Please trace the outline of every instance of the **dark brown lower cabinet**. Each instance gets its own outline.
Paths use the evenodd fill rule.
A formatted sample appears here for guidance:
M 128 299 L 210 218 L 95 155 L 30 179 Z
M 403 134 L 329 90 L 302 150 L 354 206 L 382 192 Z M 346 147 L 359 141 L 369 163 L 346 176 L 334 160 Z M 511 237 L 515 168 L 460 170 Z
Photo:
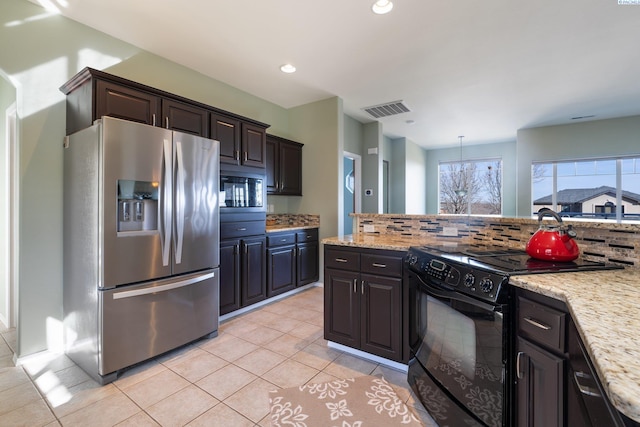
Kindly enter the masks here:
M 267 239 L 268 243 L 267 250 L 267 296 L 270 297 L 278 295 L 304 285 L 317 281 L 319 276 L 318 229 L 314 228 L 301 231 L 268 233 Z
M 637 427 L 638 424 L 620 414 L 609 401 L 597 376 L 566 305 L 562 302 L 533 292 L 517 289 L 516 294 L 517 331 L 515 368 L 516 372 L 516 410 L 518 427 L 555 427 L 560 426 L 575 427 Z
M 544 350 L 524 339 L 518 337 L 517 348 L 519 366 L 517 388 L 518 426 L 544 427 L 563 426 L 563 410 L 564 370 L 564 359 Z
M 402 257 L 389 251 L 366 250 L 361 254 L 358 249 L 341 249 L 325 245 L 325 274 L 324 278 L 325 296 L 325 339 L 351 347 L 395 361 L 403 361 L 402 347 L 403 337 L 402 314 L 403 310 L 401 269 Z M 369 271 L 379 271 L 384 274 L 370 274 Z
M 238 239 L 221 240 L 220 247 L 220 314 L 224 314 L 266 299 L 266 269 L 265 260 L 266 236 L 258 236 Z
M 270 247 L 267 250 L 267 269 L 268 273 L 267 282 L 267 293 L 268 297 L 274 296 L 294 289 L 296 285 L 296 245 L 284 245 L 286 246 Z

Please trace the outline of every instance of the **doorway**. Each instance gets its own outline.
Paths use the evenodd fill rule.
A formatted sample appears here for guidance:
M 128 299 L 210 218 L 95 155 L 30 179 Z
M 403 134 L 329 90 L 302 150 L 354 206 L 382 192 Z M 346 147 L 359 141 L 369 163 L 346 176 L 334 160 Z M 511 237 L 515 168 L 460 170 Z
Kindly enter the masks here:
M 352 213 L 360 213 L 361 209 L 361 199 L 360 195 L 361 181 L 361 156 L 353 153 L 344 152 L 343 163 L 343 191 L 344 197 L 343 206 L 343 229 L 340 234 L 348 235 L 353 233 L 353 219 L 348 215 Z

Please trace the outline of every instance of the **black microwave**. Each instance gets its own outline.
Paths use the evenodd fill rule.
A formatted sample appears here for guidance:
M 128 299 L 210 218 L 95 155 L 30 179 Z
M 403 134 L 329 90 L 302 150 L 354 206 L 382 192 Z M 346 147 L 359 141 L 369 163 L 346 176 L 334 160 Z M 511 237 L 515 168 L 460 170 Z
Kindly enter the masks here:
M 265 211 L 266 199 L 265 176 L 258 174 L 246 174 L 235 172 L 229 173 L 222 171 L 220 177 L 219 197 L 221 210 Z

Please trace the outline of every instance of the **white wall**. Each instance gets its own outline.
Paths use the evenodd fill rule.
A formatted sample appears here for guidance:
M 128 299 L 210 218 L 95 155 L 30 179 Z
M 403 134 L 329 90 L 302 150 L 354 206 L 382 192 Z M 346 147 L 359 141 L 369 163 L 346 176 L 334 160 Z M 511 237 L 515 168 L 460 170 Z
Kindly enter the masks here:
M 10 206 L 8 202 L 10 198 L 9 179 L 9 167 L 10 156 L 8 148 L 6 114 L 7 110 L 16 100 L 16 91 L 12 84 L 0 75 L 0 234 L 3 238 L 0 238 L 0 321 L 8 327 L 10 323 L 8 305 L 8 295 L 10 282 L 8 274 L 9 272 L 9 249 L 10 251 L 9 228 L 9 212 Z

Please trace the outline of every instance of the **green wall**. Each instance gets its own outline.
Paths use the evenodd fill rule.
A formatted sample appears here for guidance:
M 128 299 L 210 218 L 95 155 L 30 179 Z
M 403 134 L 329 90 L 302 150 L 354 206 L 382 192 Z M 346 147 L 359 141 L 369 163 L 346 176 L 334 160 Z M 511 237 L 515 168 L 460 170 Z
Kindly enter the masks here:
M 303 158 L 303 197 L 290 204 L 297 212 L 321 214 L 321 235 L 335 234 L 338 208 L 335 194 L 337 186 L 337 152 L 342 153 L 342 102 L 335 98 L 294 109 L 287 110 L 182 66 L 154 55 L 61 16 L 49 13 L 39 6 L 25 0 L 1 0 L 0 8 L 0 71 L 15 82 L 18 111 L 20 152 L 19 169 L 19 285 L 18 358 L 46 349 L 59 349 L 61 344 L 62 303 L 62 141 L 65 134 L 65 98 L 58 88 L 85 66 L 99 69 L 270 124 L 268 132 L 304 143 Z

